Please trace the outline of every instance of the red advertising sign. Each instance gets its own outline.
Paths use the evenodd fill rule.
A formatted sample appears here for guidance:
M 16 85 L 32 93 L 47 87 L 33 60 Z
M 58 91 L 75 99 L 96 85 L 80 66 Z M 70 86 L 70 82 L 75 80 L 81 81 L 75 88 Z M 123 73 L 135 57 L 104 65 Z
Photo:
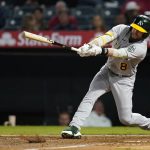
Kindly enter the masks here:
M 44 31 L 40 31 L 42 32 L 37 32 L 34 34 L 38 34 L 40 35 L 49 38 L 47 39 L 51 39 L 60 43 L 65 44 L 69 46 L 79 47 L 85 43 L 89 42 L 91 40 L 95 37 L 102 34 L 103 33 L 96 33 L 92 31 L 74 31 L 56 32 Z M 37 48 L 48 48 L 52 47 L 48 45 L 48 44 L 35 41 L 27 39 L 24 39 L 21 33 L 21 32 L 0 31 L 0 47 L 3 48 L 9 48 L 7 47 L 14 48 L 21 48 L 19 47 L 26 48 L 34 47 Z M 150 48 L 150 37 L 148 41 L 148 45 Z
M 64 44 L 71 46 L 78 47 L 85 43 L 89 42 L 89 40 L 90 40 L 96 36 L 97 35 L 93 32 L 92 31 L 84 32 L 86 31 L 81 31 L 63 32 L 50 32 L 44 31 L 42 32 L 38 32 L 34 33 L 48 38 L 58 42 Z M 4 32 L 0 32 L 0 47 L 19 47 L 48 47 L 48 44 L 31 40 L 27 39 L 24 39 L 21 33 L 22 32 L 10 32 L 6 31 Z

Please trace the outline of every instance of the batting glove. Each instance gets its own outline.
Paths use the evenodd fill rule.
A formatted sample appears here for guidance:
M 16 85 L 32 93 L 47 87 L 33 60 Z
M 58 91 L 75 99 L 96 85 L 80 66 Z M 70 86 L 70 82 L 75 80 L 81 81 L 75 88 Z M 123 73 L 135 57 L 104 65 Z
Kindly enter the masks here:
M 91 48 L 91 45 L 89 44 L 85 44 L 79 48 L 81 50 L 79 51 L 85 52 Z
M 77 53 L 82 57 L 95 56 L 102 53 L 102 48 L 98 46 L 94 45 L 85 44 L 85 48 L 83 44 L 83 49 L 81 46 L 80 50 L 81 51 Z

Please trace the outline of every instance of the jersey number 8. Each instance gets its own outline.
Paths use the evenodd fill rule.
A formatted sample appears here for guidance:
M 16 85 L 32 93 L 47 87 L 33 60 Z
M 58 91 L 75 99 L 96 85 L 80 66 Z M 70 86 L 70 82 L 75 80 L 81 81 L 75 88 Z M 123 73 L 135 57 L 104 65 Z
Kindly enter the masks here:
M 120 66 L 121 71 L 122 70 L 126 70 L 127 68 L 127 64 L 125 63 L 121 63 Z

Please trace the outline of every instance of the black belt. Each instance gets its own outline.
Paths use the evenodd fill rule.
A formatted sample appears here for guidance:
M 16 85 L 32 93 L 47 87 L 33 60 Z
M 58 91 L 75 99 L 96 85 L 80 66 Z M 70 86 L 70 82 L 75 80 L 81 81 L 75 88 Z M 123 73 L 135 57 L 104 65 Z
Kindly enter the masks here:
M 109 68 L 109 72 L 114 75 L 120 77 L 132 77 L 127 75 L 122 75 L 115 73 L 111 70 Z

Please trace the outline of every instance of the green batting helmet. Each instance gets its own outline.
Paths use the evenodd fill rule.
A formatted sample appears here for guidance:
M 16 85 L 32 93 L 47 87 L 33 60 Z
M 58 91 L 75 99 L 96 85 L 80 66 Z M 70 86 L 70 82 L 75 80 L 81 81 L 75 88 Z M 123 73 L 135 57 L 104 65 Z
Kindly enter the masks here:
M 130 26 L 135 29 L 141 32 L 145 33 L 150 34 L 150 18 L 144 15 L 138 15 Z

